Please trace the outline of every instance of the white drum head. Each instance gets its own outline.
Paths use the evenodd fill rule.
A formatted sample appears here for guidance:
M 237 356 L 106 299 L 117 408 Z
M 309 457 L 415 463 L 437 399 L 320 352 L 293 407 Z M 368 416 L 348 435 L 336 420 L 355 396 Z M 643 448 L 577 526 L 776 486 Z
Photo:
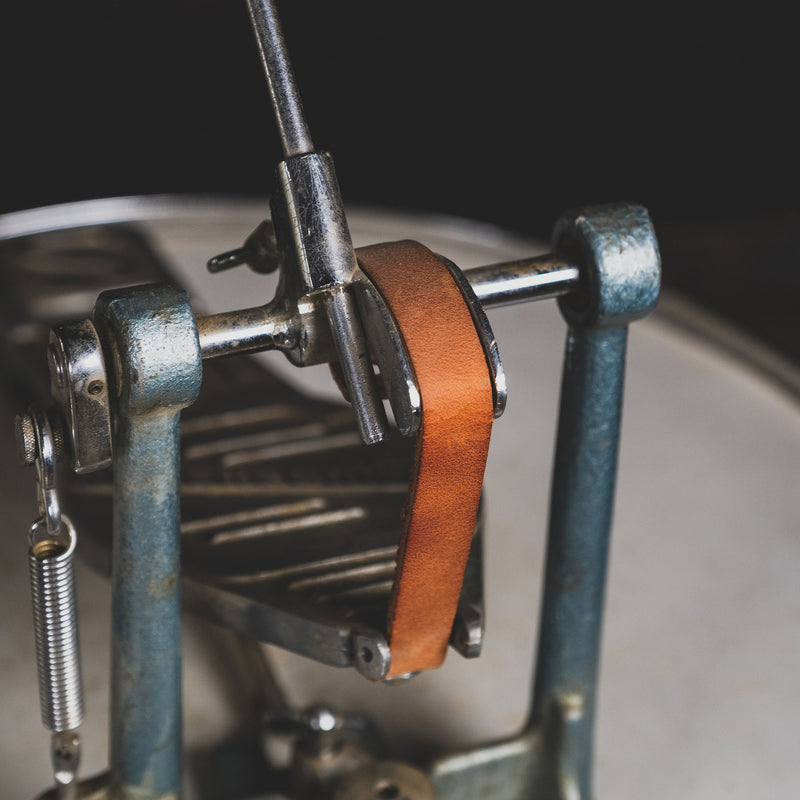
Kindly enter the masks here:
M 800 509 L 795 488 L 800 457 L 800 414 L 795 400 L 736 357 L 668 322 L 659 311 L 631 327 L 617 496 L 611 554 L 596 737 L 596 795 L 602 799 L 721 800 L 800 796 L 795 713 L 800 707 Z M 565 326 L 553 301 L 489 311 L 509 384 L 508 409 L 495 426 L 486 477 L 485 570 L 487 629 L 483 656 L 468 662 L 451 651 L 443 668 L 396 687 L 370 684 L 355 672 L 335 670 L 272 648 L 269 653 L 291 702 L 301 706 L 325 699 L 342 710 L 370 711 L 401 754 L 426 755 L 513 735 L 526 718 L 536 637 L 550 477 Z M 237 246 L 267 213 L 267 202 L 201 202 L 168 199 L 100 201 L 0 217 L 0 238 L 75 224 L 137 220 L 167 261 L 177 268 L 201 313 L 253 306 L 270 298 L 275 281 L 243 270 L 224 276 L 208 276 L 203 265 L 209 256 Z M 30 798 L 51 783 L 47 734 L 39 721 L 25 538 L 35 510 L 33 474 L 17 465 L 9 426 L 2 440 L 4 531 L 0 569 L 4 618 L 0 628 L 3 724 L 0 734 L 0 769 L 5 797 Z M 465 268 L 541 253 L 546 246 L 465 221 L 355 209 L 348 215 L 356 246 L 401 238 L 415 238 Z M 85 568 L 78 569 L 78 590 L 87 700 L 82 776 L 107 768 L 108 583 Z M 229 687 L 221 681 L 206 626 L 188 622 L 185 652 L 185 729 L 188 748 L 211 747 L 235 728 L 237 710 Z M 329 397 L 339 397 L 325 367 L 295 370 L 277 352 L 261 356 L 288 380 Z

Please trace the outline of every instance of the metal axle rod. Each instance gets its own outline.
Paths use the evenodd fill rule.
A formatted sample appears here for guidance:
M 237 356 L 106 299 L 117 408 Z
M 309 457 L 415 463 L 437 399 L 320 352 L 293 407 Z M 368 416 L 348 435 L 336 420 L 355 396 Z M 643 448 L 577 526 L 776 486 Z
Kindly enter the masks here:
M 250 353 L 275 349 L 286 350 L 293 348 L 303 325 L 313 326 L 314 308 L 310 302 L 300 312 L 301 319 L 291 316 L 282 305 L 270 305 L 197 317 L 202 359 L 212 358 L 240 353 Z M 548 254 L 536 257 L 475 268 L 464 272 L 483 307 L 501 307 L 533 300 L 554 298 L 572 292 L 579 283 L 579 267 L 558 255 Z M 315 326 L 315 335 L 324 335 L 324 326 Z M 320 352 L 325 352 L 326 348 L 319 347 Z

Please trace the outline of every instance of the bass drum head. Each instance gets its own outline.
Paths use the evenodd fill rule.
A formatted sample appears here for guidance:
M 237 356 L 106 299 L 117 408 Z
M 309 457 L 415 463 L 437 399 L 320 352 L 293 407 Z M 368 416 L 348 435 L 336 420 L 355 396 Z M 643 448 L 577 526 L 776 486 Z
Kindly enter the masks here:
M 800 457 L 800 418 L 796 398 L 737 356 L 676 322 L 664 311 L 678 307 L 690 325 L 700 317 L 668 296 L 652 316 L 631 326 L 596 731 L 596 792 L 599 797 L 704 800 L 760 797 L 768 784 L 772 797 L 800 796 L 795 713 L 800 707 L 800 506 L 795 488 Z M 516 734 L 526 719 L 532 676 L 565 326 L 553 300 L 488 311 L 510 386 L 506 413 L 495 423 L 486 475 L 484 560 L 487 627 L 482 657 L 469 662 L 451 650 L 444 667 L 397 686 L 373 685 L 353 671 L 337 670 L 271 647 L 265 648 L 290 705 L 303 707 L 322 700 L 341 710 L 371 713 L 400 756 L 422 758 Z M 0 238 L 88 224 L 127 222 L 139 229 L 191 293 L 195 310 L 205 313 L 255 306 L 271 298 L 276 280 L 247 271 L 211 276 L 203 266 L 210 256 L 238 246 L 267 213 L 267 201 L 122 198 L 23 212 L 0 218 Z M 0 569 L 4 615 L 0 630 L 3 724 L 0 734 L 0 768 L 6 797 L 31 798 L 51 783 L 47 734 L 40 724 L 26 558 L 26 534 L 35 514 L 33 473 L 18 466 L 10 430 L 12 407 L 2 442 L 4 531 Z M 207 752 L 230 739 L 238 729 L 245 701 L 213 625 L 186 619 L 185 669 L 185 742 L 190 755 Z M 348 215 L 356 246 L 404 238 L 416 239 L 465 268 L 543 253 L 547 246 L 468 221 L 353 208 Z M 87 706 L 81 774 L 88 777 L 107 768 L 109 597 L 107 581 L 80 564 L 77 571 Z M 326 367 L 294 369 L 277 352 L 258 356 L 287 381 L 322 398 L 340 399 Z M 86 298 L 81 315 L 88 316 L 94 298 Z M 188 775 L 188 796 L 199 796 Z

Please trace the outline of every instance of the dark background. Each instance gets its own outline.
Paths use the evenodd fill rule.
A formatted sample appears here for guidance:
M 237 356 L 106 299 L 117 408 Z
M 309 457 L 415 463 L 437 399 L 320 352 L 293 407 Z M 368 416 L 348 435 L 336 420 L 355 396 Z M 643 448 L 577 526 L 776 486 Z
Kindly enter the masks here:
M 284 0 L 278 6 L 315 145 L 333 153 L 345 203 L 454 214 L 498 224 L 527 235 L 546 238 L 561 210 L 579 205 L 620 200 L 640 202 L 649 208 L 662 246 L 665 286 L 686 292 L 791 355 L 800 357 L 796 318 L 800 227 L 793 115 L 795 58 L 788 24 L 763 9 L 687 15 L 667 4 L 646 4 L 634 15 L 607 5 L 535 4 L 516 2 L 338 3 Z M 1 4 L 0 29 L 4 166 L 0 183 L 0 212 L 94 197 L 157 193 L 269 194 L 280 149 L 244 0 Z

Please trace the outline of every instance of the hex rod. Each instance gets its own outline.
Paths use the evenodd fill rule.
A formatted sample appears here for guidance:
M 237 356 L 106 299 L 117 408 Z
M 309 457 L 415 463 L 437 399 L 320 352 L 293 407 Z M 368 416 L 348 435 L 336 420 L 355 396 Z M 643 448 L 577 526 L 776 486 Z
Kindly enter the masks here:
M 276 8 L 272 0 L 248 0 L 247 4 L 252 24 L 257 38 L 261 59 L 264 69 L 285 158 L 312 152 L 314 148 L 304 115 L 300 97 L 288 57 Z

